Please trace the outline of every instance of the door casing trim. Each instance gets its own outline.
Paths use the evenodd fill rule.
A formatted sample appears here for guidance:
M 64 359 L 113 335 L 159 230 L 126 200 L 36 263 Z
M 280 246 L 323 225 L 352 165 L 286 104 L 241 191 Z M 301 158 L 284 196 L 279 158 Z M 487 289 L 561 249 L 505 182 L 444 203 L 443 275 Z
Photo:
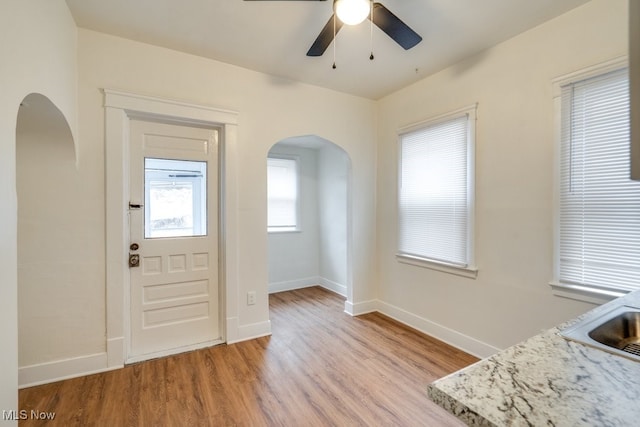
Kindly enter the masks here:
M 232 328 L 237 327 L 237 298 L 232 297 L 237 294 L 237 258 L 235 253 L 237 230 L 234 213 L 236 204 L 236 167 L 235 150 L 237 135 L 238 113 L 214 107 L 130 93 L 103 88 L 104 97 L 105 119 L 106 251 L 106 332 L 107 362 L 109 368 L 116 368 L 135 360 L 128 360 L 130 337 L 129 312 L 129 297 L 130 281 L 128 263 L 129 226 L 128 215 L 129 191 L 129 123 L 132 118 L 169 123 L 216 128 L 220 133 L 218 149 L 219 163 L 219 259 L 220 323 L 223 336 L 221 342 L 233 340 L 239 333 Z

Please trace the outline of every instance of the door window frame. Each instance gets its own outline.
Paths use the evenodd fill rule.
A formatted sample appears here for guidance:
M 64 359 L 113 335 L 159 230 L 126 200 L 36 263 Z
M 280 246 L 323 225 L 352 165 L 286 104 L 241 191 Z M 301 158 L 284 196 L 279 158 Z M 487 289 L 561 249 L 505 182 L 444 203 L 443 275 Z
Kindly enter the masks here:
M 207 206 L 208 194 L 207 180 L 208 172 L 208 162 L 199 160 L 181 160 L 152 157 L 144 157 L 144 239 L 199 237 L 208 237 L 208 230 L 209 214 Z M 151 196 L 152 183 L 161 183 L 165 186 L 173 186 L 176 182 L 180 185 L 189 184 L 191 189 L 191 234 L 151 235 L 156 231 L 161 231 L 153 227 L 151 208 L 153 204 Z M 184 166 L 186 162 L 197 166 L 200 170 L 180 170 L 176 169 L 168 170 L 157 170 L 149 171 L 147 166 L 153 162 L 161 162 L 167 165 L 174 163 L 179 166 Z M 180 226 L 178 230 L 188 229 Z M 183 216 L 181 222 L 185 222 Z

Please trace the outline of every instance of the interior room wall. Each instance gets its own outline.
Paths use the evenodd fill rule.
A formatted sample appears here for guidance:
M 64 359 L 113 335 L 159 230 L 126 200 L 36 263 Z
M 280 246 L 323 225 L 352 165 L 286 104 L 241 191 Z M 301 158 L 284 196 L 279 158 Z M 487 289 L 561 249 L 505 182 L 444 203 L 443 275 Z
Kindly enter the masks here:
M 589 3 L 382 99 L 379 103 L 378 128 L 379 137 L 377 211 L 379 296 L 383 310 L 481 355 L 489 354 L 494 349 L 508 346 L 588 310 L 593 305 L 554 296 L 548 284 L 552 278 L 553 244 L 554 105 L 552 97 L 552 79 L 627 54 L 627 0 L 594 0 Z M 400 263 L 395 258 L 397 247 L 397 130 L 401 127 L 467 106 L 478 102 L 476 142 L 476 208 L 475 217 L 476 259 L 479 272 L 476 280 Z
M 273 232 L 268 234 L 268 264 L 269 292 L 274 292 L 304 287 L 318 284 L 320 259 L 319 230 L 318 179 L 318 154 L 317 150 L 286 145 L 275 144 L 268 153 L 297 157 L 298 161 L 300 208 L 299 217 L 301 230 L 292 232 Z
M 4 66 L 0 66 L 0 163 L 0 273 L 0 340 L 2 347 L 0 354 L 0 408 L 7 410 L 17 409 L 18 360 L 17 315 L 17 203 L 16 180 L 16 123 L 20 103 L 29 93 L 41 93 L 51 100 L 63 113 L 74 134 L 76 130 L 76 31 L 75 24 L 63 0 L 5 0 L 0 7 L 0 38 L 6 42 L 0 43 L 0 57 Z M 2 424 L 15 426 L 16 422 L 0 420 Z
M 343 150 L 331 144 L 325 144 L 318 152 L 318 202 L 320 215 L 319 224 L 319 238 L 320 254 L 319 271 L 321 284 L 327 288 L 344 295 L 347 291 L 348 281 L 348 214 L 349 210 L 348 201 L 349 159 Z

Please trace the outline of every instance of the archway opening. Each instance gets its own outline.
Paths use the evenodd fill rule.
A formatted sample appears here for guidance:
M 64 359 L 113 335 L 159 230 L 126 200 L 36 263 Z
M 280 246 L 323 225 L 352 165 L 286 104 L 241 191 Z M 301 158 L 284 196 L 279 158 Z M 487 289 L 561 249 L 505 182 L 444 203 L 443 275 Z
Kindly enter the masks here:
M 81 203 L 77 198 L 77 188 L 81 183 L 77 176 L 74 140 L 69 126 L 63 114 L 47 97 L 37 93 L 32 93 L 25 97 L 20 106 L 17 118 L 16 133 L 16 181 L 18 204 L 18 331 L 19 385 L 23 387 L 43 380 L 32 376 L 39 366 L 64 357 L 73 347 L 74 336 L 66 326 L 73 323 L 82 324 L 82 318 L 70 308 L 75 300 L 81 298 L 73 284 L 82 282 L 82 270 L 77 266 L 81 260 L 82 248 L 78 248 L 78 207 Z M 75 305 L 80 308 L 83 302 L 79 301 Z
M 274 198 L 278 198 L 272 171 L 268 184 L 269 213 L 268 256 L 269 278 L 269 293 L 277 292 L 318 285 L 346 297 L 350 294 L 352 284 L 350 252 L 351 243 L 350 220 L 350 180 L 351 162 L 347 152 L 334 143 L 314 135 L 287 138 L 273 145 L 268 154 L 268 169 L 271 159 L 288 159 L 290 164 L 295 166 L 297 189 L 294 201 L 288 199 L 287 204 L 296 208 L 295 226 L 279 230 L 271 224 L 279 221 L 272 216 Z

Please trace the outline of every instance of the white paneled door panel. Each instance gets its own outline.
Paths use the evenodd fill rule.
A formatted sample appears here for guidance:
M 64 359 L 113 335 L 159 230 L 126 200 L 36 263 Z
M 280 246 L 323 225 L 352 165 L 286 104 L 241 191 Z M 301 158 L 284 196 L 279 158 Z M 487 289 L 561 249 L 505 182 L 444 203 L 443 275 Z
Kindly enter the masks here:
M 132 361 L 173 353 L 199 345 L 221 341 L 220 308 L 218 273 L 218 186 L 217 130 L 136 120 L 131 120 L 130 207 L 130 273 L 130 342 L 128 360 Z

